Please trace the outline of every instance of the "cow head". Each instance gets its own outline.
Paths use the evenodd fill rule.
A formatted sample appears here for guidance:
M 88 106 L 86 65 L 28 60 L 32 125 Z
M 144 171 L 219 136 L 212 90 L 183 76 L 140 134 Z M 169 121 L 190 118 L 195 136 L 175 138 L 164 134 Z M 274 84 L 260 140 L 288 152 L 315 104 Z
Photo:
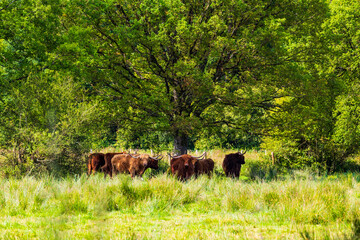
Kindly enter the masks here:
M 148 167 L 153 169 L 157 169 L 159 168 L 158 164 L 159 160 L 163 159 L 162 158 L 162 156 L 160 159 L 160 156 L 154 157 L 150 157 L 149 155 L 150 160 L 148 166 Z
M 134 158 L 140 158 L 142 165 L 146 168 L 158 169 L 158 161 L 160 160 L 159 156 L 157 157 L 152 157 L 147 154 L 141 154 L 136 156 L 130 155 Z
M 141 154 L 137 157 L 140 158 L 142 166 L 143 165 L 146 169 L 150 163 L 151 160 L 149 155 L 147 154 Z
M 148 167 L 154 169 L 158 169 L 159 168 L 158 163 L 158 161 L 150 158 L 149 162 Z
M 178 177 L 179 180 L 186 180 L 191 178 L 194 174 L 194 163 L 199 160 L 197 159 L 192 156 L 188 154 L 184 154 L 180 156 L 171 156 L 169 153 L 169 157 L 171 157 L 170 163 L 171 167 L 171 172 Z
M 191 156 L 186 154 L 187 155 L 182 155 L 184 160 L 184 166 L 186 169 L 193 165 L 193 160 L 194 160 Z
M 244 154 L 247 152 L 245 151 L 244 153 L 238 152 L 239 158 L 238 159 L 240 163 L 241 164 L 245 164 L 245 159 Z
M 198 162 L 196 161 L 204 159 L 206 152 L 204 152 L 201 156 L 197 157 L 190 155 L 186 154 L 182 155 L 182 156 L 184 160 L 184 164 L 185 168 L 188 168 L 189 166 L 193 166 Z

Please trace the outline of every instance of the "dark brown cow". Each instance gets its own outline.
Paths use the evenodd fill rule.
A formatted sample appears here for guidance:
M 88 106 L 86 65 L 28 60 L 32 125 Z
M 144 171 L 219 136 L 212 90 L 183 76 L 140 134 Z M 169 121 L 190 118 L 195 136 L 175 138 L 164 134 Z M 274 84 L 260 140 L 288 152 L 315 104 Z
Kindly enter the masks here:
M 214 167 L 214 162 L 213 160 L 209 158 L 210 159 L 203 159 L 195 160 L 194 163 L 194 168 L 195 176 L 197 177 L 202 174 L 208 174 L 209 178 L 210 177 L 213 171 Z
M 170 163 L 171 171 L 173 175 L 177 176 L 178 179 L 182 181 L 190 179 L 195 173 L 195 168 L 194 164 L 197 162 L 200 157 L 195 157 L 188 154 L 186 154 L 179 156 L 171 156 L 169 153 L 170 159 L 171 157 Z
M 88 171 L 87 174 L 90 175 L 91 175 L 92 172 L 93 174 L 98 171 L 100 171 L 102 166 L 105 164 L 104 155 L 103 153 L 93 153 L 89 155 L 87 167 L 88 167 Z
M 104 177 L 105 179 L 108 173 L 112 179 L 112 165 L 111 160 L 115 155 L 122 154 L 126 154 L 126 152 L 121 152 L 117 153 L 106 153 L 104 156 L 105 164 L 101 168 L 104 173 Z
M 112 165 L 113 174 L 124 173 L 130 173 L 132 178 L 136 176 L 138 176 L 142 177 L 143 174 L 147 168 L 151 168 L 156 169 L 158 168 L 158 158 L 152 157 L 151 157 L 147 154 L 139 154 L 138 156 L 134 156 L 130 154 L 120 154 L 114 156 L 111 161 Z
M 247 152 L 243 153 L 237 152 L 239 153 L 234 153 L 226 155 L 223 162 L 222 166 L 225 173 L 227 177 L 239 178 L 240 173 L 242 164 L 245 164 L 245 161 L 244 154 Z
M 145 170 L 149 168 L 157 170 L 159 168 L 158 164 L 160 159 L 157 157 L 155 158 L 157 159 L 150 157 L 150 161 L 149 161 L 148 165 L 147 165 Z

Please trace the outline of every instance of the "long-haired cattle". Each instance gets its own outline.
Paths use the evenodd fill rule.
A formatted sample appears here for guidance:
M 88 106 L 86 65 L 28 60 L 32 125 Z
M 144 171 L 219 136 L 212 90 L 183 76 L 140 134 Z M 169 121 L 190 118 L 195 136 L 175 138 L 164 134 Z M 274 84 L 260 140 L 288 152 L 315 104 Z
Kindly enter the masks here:
M 104 156 L 105 164 L 101 168 L 104 173 L 104 177 L 105 179 L 107 175 L 111 175 L 109 176 L 112 177 L 112 166 L 111 159 L 116 155 L 120 154 L 124 154 L 127 152 L 121 152 L 117 153 L 106 153 Z
M 194 165 L 197 160 L 198 162 L 198 159 L 188 154 L 186 154 L 179 156 L 175 156 L 175 157 L 170 155 L 171 159 L 170 161 L 171 171 L 173 175 L 177 176 L 178 179 L 184 181 L 182 180 L 187 180 L 191 178 L 195 173 L 195 167 Z
M 89 155 L 87 167 L 88 167 L 88 171 L 87 173 L 88 175 L 93 174 L 98 171 L 100 171 L 102 166 L 104 166 L 105 162 L 104 158 L 104 154 L 102 153 L 93 153 Z
M 141 177 L 147 168 L 151 168 L 156 169 L 158 168 L 158 163 L 153 161 L 158 161 L 158 158 L 152 157 L 151 157 L 147 154 L 141 154 L 137 156 L 134 156 L 130 154 L 120 154 L 116 155 L 111 159 L 112 167 L 113 174 L 124 173 L 130 173 L 132 178 L 136 176 L 140 176 Z
M 225 173 L 227 177 L 239 178 L 240 173 L 242 164 L 246 164 L 245 163 L 244 153 L 236 152 L 238 153 L 234 153 L 226 155 L 223 162 L 222 166 Z
M 213 171 L 214 167 L 214 162 L 212 159 L 208 158 L 209 159 L 201 159 L 194 161 L 194 168 L 195 176 L 197 177 L 202 174 L 208 174 L 209 178 L 210 177 Z

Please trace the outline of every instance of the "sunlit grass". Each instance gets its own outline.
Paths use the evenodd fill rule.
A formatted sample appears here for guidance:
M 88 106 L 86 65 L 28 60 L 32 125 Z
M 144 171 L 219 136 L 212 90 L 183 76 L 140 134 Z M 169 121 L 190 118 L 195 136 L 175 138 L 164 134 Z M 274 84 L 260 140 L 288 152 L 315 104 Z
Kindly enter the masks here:
M 222 173 L 221 165 L 224 155 L 234 151 L 214 150 L 208 152 L 208 157 L 213 158 L 216 164 L 215 174 L 210 178 L 204 176 L 184 182 L 180 182 L 167 173 L 168 164 L 165 159 L 161 160 L 159 171 L 147 171 L 143 180 L 137 178 L 133 179 L 128 175 L 119 175 L 111 179 L 104 179 L 102 172 L 88 178 L 85 174 L 79 176 L 70 176 L 60 179 L 52 176 L 34 177 L 28 176 L 21 179 L 0 179 L 0 239 L 357 239 L 354 234 L 360 227 L 353 229 L 353 225 L 360 217 L 360 173 L 350 173 L 327 176 L 314 173 L 308 170 L 294 171 L 287 174 L 278 175 L 275 169 L 267 159 L 264 152 L 246 152 L 246 163 L 242 170 L 240 180 L 226 178 Z
M 234 180 L 215 175 L 212 179 L 205 176 L 182 183 L 165 174 L 143 180 L 137 179 L 132 180 L 128 175 L 120 175 L 111 180 L 105 178 L 100 174 L 88 178 L 84 176 L 59 179 L 47 176 L 42 178 L 26 177 L 19 179 L 2 179 L 0 189 L 0 238 L 5 239 L 27 238 L 44 239 L 70 239 L 74 238 L 93 239 L 127 238 L 132 239 L 273 239 L 299 239 L 304 232 L 310 232 L 318 240 L 325 236 L 331 239 L 336 239 L 340 236 L 350 236 L 352 220 L 360 217 L 360 190 L 359 175 L 346 174 L 332 177 L 319 177 L 315 178 L 308 173 L 304 172 L 286 180 L 278 181 L 250 181 Z

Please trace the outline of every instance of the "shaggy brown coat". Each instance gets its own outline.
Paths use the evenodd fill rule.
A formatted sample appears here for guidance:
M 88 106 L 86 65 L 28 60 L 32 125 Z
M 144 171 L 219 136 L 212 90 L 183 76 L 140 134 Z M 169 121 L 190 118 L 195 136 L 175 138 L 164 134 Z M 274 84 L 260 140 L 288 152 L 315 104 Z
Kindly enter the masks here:
M 122 154 L 126 154 L 126 152 L 121 152 L 117 153 L 106 153 L 104 157 L 105 162 L 104 166 L 101 167 L 101 168 L 104 173 L 104 177 L 105 179 L 107 175 L 110 175 L 111 179 L 112 177 L 112 165 L 111 160 L 115 155 Z
M 194 166 L 195 176 L 197 177 L 202 174 L 208 174 L 209 178 L 210 177 L 213 171 L 214 167 L 214 162 L 213 160 L 209 158 L 209 159 L 198 160 L 194 161 Z
M 234 153 L 226 155 L 223 162 L 222 166 L 225 173 L 227 177 L 239 178 L 240 173 L 242 164 L 245 164 L 245 161 L 244 154 L 243 154 L 239 152 L 238 153 Z
M 111 159 L 113 174 L 124 173 L 130 173 L 132 178 L 139 175 L 141 178 L 146 169 L 150 167 L 150 168 L 157 169 L 158 167 L 158 161 L 151 159 L 149 155 L 147 154 L 143 154 L 137 155 L 139 156 L 135 158 L 129 154 L 118 154 L 120 155 L 116 155 Z
M 171 170 L 172 174 L 176 176 L 180 180 L 185 180 L 189 179 L 194 175 L 195 171 L 194 163 L 198 160 L 190 155 L 186 154 L 185 154 L 178 157 L 173 157 L 170 162 Z
M 87 174 L 89 175 L 91 174 L 95 174 L 95 172 L 100 171 L 102 166 L 105 164 L 104 155 L 103 153 L 93 153 L 89 155 L 88 162 L 87 166 L 88 168 Z

